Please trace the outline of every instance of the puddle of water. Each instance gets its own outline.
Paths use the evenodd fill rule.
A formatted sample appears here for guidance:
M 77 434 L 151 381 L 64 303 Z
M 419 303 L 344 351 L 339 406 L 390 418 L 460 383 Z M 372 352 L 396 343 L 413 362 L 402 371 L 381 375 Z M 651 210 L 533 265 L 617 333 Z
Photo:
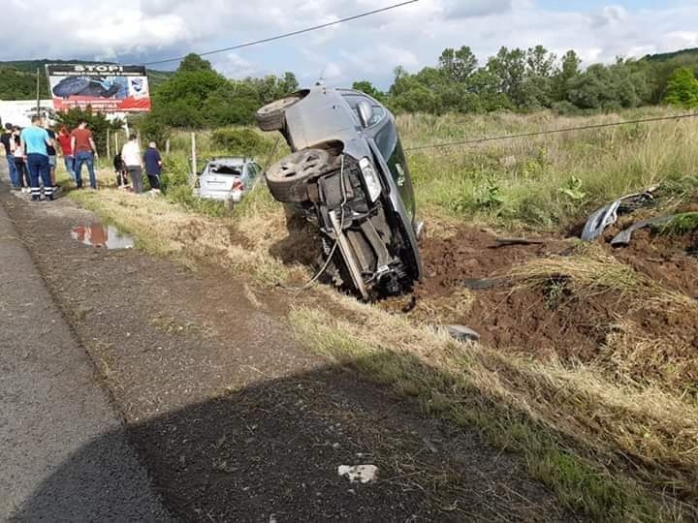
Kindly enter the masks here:
M 117 228 L 111 225 L 105 226 L 98 224 L 85 225 L 74 227 L 71 232 L 71 237 L 85 245 L 100 248 L 105 248 L 110 250 L 134 248 L 135 243 L 133 238 L 123 233 Z

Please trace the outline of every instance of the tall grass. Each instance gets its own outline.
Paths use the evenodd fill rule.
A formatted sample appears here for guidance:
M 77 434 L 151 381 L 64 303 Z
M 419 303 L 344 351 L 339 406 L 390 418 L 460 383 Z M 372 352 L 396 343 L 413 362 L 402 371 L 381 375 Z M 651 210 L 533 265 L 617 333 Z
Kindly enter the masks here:
M 459 218 L 482 220 L 500 225 L 526 226 L 550 229 L 566 225 L 582 217 L 595 207 L 620 196 L 662 183 L 668 195 L 680 194 L 698 187 L 698 146 L 698 118 L 679 121 L 668 121 L 506 140 L 475 145 L 436 148 L 408 153 L 418 201 L 427 212 L 445 213 Z M 591 117 L 555 117 L 546 113 L 528 116 L 507 114 L 483 116 L 448 115 L 440 118 L 426 115 L 399 116 L 398 121 L 405 147 L 433 144 L 486 137 L 599 124 L 667 114 L 666 109 L 647 109 L 618 115 L 602 115 Z

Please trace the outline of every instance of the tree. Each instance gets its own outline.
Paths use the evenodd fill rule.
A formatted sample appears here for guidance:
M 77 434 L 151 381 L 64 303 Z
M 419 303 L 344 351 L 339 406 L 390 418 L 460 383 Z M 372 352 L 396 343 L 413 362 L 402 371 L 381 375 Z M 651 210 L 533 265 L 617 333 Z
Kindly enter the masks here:
M 194 53 L 190 53 L 181 61 L 177 71 L 182 72 L 188 72 L 209 71 L 213 70 L 210 62 L 202 58 L 198 55 Z
M 664 99 L 664 103 L 685 108 L 693 108 L 698 107 L 698 82 L 692 69 L 685 67 L 676 70 L 669 79 L 666 92 Z
M 69 129 L 75 129 L 82 120 L 86 121 L 93 134 L 94 141 L 100 154 L 106 154 L 106 148 L 107 130 L 120 130 L 123 126 L 123 121 L 116 119 L 110 122 L 104 113 L 94 113 L 89 105 L 86 109 L 74 108 L 56 114 L 56 121 L 59 127 L 64 125 Z
M 561 66 L 554 76 L 553 83 L 553 96 L 556 101 L 565 101 L 568 99 L 570 84 L 580 73 L 580 66 L 582 62 L 574 50 L 568 50 L 563 56 L 561 60 Z
M 519 48 L 510 50 L 506 47 L 502 47 L 496 56 L 489 59 L 487 66 L 488 70 L 499 79 L 500 87 L 500 91 L 507 94 L 512 101 L 518 106 L 524 106 L 526 101 L 524 86 L 524 82 L 526 75 L 526 53 Z
M 362 81 L 357 81 L 352 84 L 352 89 L 362 92 L 370 96 L 379 101 L 384 101 L 386 97 L 385 93 L 384 93 L 377 88 L 369 81 L 364 80 Z
M 471 47 L 463 46 L 457 51 L 452 48 L 448 48 L 443 51 L 439 59 L 439 68 L 447 80 L 451 82 L 464 83 L 473 73 L 477 69 L 478 63 L 476 56 L 472 52 Z

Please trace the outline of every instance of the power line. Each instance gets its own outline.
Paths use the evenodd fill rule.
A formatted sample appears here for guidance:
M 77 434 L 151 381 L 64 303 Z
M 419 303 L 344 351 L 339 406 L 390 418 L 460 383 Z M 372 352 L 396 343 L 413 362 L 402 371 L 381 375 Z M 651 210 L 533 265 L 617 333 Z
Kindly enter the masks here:
M 242 49 L 291 37 L 319 30 L 344 23 L 357 20 L 399 8 L 418 2 L 420 0 L 409 0 L 403 2 L 367 12 L 334 21 L 287 33 L 250 42 L 204 52 L 202 53 L 196 53 L 200 56 L 206 56 L 214 54 Z M 155 61 L 140 64 L 146 66 L 174 62 L 183 60 L 185 57 L 174 58 Z
M 677 120 L 697 117 L 698 113 L 689 113 L 673 116 L 657 117 L 602 124 L 595 124 L 576 127 L 564 128 L 542 131 L 517 134 L 502 135 L 461 141 L 418 146 L 407 148 L 404 151 L 416 151 L 434 148 L 444 148 L 465 145 L 477 144 L 496 141 L 521 138 L 580 131 L 627 125 L 673 120 Z

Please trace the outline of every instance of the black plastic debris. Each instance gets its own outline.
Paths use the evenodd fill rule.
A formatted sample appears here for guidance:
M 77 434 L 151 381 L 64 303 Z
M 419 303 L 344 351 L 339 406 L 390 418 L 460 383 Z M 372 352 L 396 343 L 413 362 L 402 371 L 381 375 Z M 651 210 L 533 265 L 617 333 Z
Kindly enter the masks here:
M 658 226 L 665 225 L 672 222 L 676 217 L 676 215 L 671 215 L 667 216 L 663 216 L 641 221 L 624 230 L 612 239 L 611 244 L 614 247 L 622 247 L 627 246 L 631 243 L 632 235 L 636 231 L 649 226 Z

